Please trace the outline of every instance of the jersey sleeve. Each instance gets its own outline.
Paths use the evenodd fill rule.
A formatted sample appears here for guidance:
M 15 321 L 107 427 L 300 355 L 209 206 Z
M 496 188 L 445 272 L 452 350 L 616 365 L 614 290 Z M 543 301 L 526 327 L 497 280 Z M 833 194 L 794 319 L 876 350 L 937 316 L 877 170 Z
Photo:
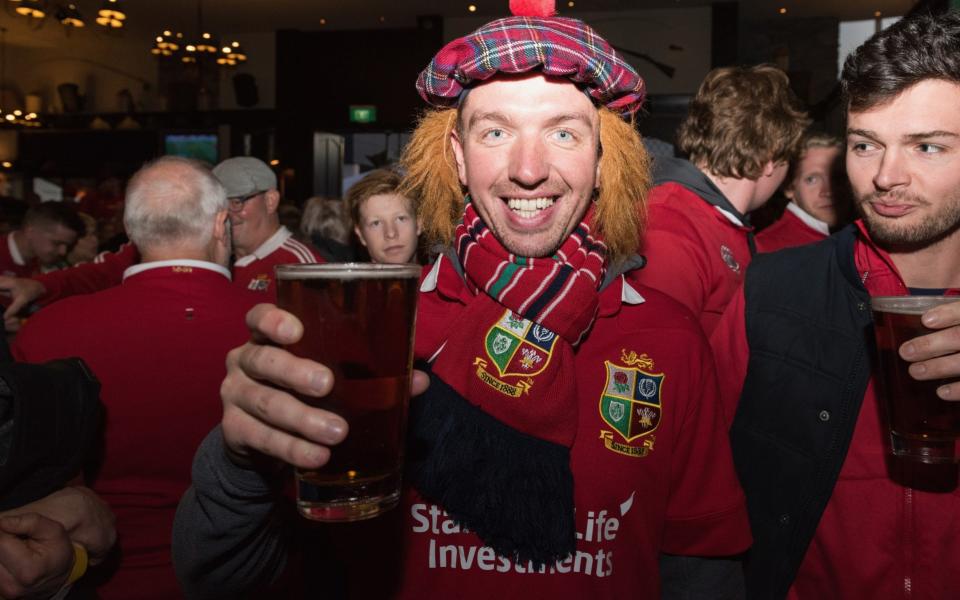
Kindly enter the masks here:
M 40 304 L 45 305 L 68 296 L 97 292 L 122 283 L 124 270 L 138 263 L 140 259 L 138 251 L 132 243 L 126 243 L 116 252 L 99 254 L 93 262 L 80 264 L 74 267 L 36 276 L 35 279 L 44 285 L 46 292 L 40 299 Z
M 745 321 L 745 299 L 742 286 L 736 293 L 722 315 L 720 320 L 710 336 L 710 344 L 717 369 L 721 402 L 727 426 L 731 425 L 739 400 L 749 361 L 749 349 L 746 336 Z
M 690 399 L 677 432 L 671 464 L 671 490 L 664 529 L 664 537 L 661 549 L 664 553 L 691 556 L 730 556 L 744 552 L 752 543 L 744 496 L 734 469 L 727 428 L 720 406 L 715 372 L 706 340 L 700 332 L 688 342 L 687 391 Z
M 700 315 L 704 310 L 710 291 L 709 262 L 704 255 L 702 245 L 697 238 L 682 232 L 684 224 L 670 222 L 668 216 L 659 218 L 660 225 L 647 230 L 644 239 L 643 254 L 647 260 L 645 267 L 633 272 L 631 279 L 665 293 L 681 303 L 696 315 Z M 651 221 L 656 216 L 652 212 Z M 663 215 L 670 215 L 664 211 Z

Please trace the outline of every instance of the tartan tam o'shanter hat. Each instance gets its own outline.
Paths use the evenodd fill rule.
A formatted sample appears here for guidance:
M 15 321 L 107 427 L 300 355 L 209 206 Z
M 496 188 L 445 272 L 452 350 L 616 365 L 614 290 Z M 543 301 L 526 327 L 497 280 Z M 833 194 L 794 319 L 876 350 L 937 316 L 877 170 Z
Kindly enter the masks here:
M 646 95 L 645 83 L 636 71 L 618 55 L 608 42 L 582 21 L 576 19 L 556 16 L 552 0 L 525 1 L 511 0 L 510 7 L 514 16 L 492 21 L 470 34 L 448 43 L 419 75 L 416 86 L 421 96 L 432 105 L 446 107 L 457 105 L 463 92 L 472 84 L 486 80 L 500 73 L 517 74 L 539 69 L 546 75 L 566 78 L 583 87 L 594 102 L 622 115 L 631 115 L 639 109 Z

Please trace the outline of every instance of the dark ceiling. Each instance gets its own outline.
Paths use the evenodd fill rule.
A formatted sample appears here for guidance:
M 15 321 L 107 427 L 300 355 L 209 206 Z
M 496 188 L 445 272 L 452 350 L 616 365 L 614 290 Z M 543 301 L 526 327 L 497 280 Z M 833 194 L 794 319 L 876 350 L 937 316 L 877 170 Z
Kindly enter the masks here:
M 205 0 L 202 6 L 205 25 L 214 30 L 236 33 L 259 32 L 288 28 L 311 30 L 323 28 L 371 28 L 412 24 L 418 15 L 438 15 L 444 17 L 498 17 L 507 15 L 507 0 Z M 915 3 L 911 0 L 739 0 L 741 15 L 789 19 L 801 17 L 830 16 L 842 19 L 870 19 L 878 10 L 885 16 L 903 15 Z M 196 28 L 198 0 L 127 0 L 123 6 L 129 14 L 129 29 L 139 33 L 151 33 L 167 28 L 187 30 Z M 710 0 L 576 0 L 572 9 L 567 0 L 558 0 L 558 10 L 563 14 L 577 15 L 582 13 L 702 6 L 711 5 Z M 82 11 L 93 14 L 101 0 L 72 0 Z M 22 19 L 0 11 L 0 20 Z M 477 8 L 474 13 L 467 9 L 472 3 Z M 0 0 L 6 5 L 10 0 Z

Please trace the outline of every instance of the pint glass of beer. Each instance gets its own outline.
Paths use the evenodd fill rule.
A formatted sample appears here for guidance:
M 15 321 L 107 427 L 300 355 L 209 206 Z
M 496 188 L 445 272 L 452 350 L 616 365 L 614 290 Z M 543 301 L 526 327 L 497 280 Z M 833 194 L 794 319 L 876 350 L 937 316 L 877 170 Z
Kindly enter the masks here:
M 960 402 L 945 401 L 936 396 L 936 389 L 946 381 L 917 381 L 908 372 L 909 363 L 899 356 L 898 349 L 905 341 L 934 332 L 921 324 L 921 314 L 938 305 L 960 301 L 960 297 L 932 296 L 903 296 L 899 297 L 876 297 L 871 299 L 879 360 L 875 367 L 876 390 L 880 403 L 885 409 L 888 420 L 893 454 L 932 464 L 957 462 L 960 455 L 956 450 L 960 436 Z
M 372 264 L 288 264 L 276 267 L 279 306 L 300 318 L 305 331 L 301 340 L 288 348 L 293 354 L 320 362 L 333 370 L 334 384 L 331 393 L 323 398 L 298 396 L 303 402 L 341 415 L 350 427 L 344 442 L 332 448 L 329 463 L 314 471 L 296 470 L 297 503 L 300 513 L 310 519 L 325 521 L 351 521 L 370 518 L 398 505 L 412 362 L 412 347 L 420 267 L 416 265 Z

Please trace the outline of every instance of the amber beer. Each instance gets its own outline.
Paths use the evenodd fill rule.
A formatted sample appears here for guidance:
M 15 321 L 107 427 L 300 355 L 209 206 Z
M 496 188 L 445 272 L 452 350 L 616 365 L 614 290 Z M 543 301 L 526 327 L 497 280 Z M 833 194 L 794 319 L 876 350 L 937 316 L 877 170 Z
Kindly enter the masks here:
M 370 518 L 398 505 L 412 361 L 412 344 L 420 267 L 416 265 L 347 264 L 277 266 L 278 306 L 298 316 L 305 328 L 302 340 L 288 348 L 293 354 L 323 363 L 334 372 L 333 391 L 323 399 L 299 395 L 300 401 L 341 415 L 350 426 L 346 440 L 332 448 L 330 461 L 318 471 L 296 471 L 298 505 L 301 515 L 320 521 L 351 521 Z
M 937 305 L 960 300 L 958 297 L 933 296 L 905 296 L 901 297 L 877 297 L 872 299 L 879 362 L 875 367 L 875 378 L 878 398 L 886 410 L 890 430 L 892 453 L 928 463 L 949 463 L 958 461 L 957 442 L 960 437 L 960 402 L 943 401 L 936 394 L 936 389 L 945 382 L 941 380 L 919 381 L 910 376 L 908 369 L 909 363 L 900 358 L 897 350 L 906 341 L 933 332 L 921 324 L 921 314 Z

